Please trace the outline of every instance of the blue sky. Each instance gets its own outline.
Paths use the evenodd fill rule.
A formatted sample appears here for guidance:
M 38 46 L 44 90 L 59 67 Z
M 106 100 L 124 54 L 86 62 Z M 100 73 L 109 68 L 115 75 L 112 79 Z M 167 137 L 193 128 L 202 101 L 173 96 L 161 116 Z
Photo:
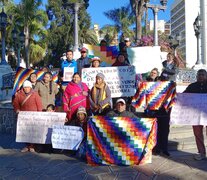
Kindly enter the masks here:
M 113 24 L 113 22 L 106 18 L 103 12 L 117 8 L 121 7 L 122 6 L 127 6 L 125 5 L 129 4 L 130 0 L 89 0 L 90 5 L 89 6 L 87 10 L 88 12 L 91 16 L 92 20 L 92 24 L 99 24 L 100 27 L 102 27 L 107 24 Z M 174 0 L 168 0 L 167 9 L 165 12 L 159 11 L 158 15 L 158 19 L 163 19 L 167 21 L 170 19 L 170 8 Z M 156 4 L 159 3 L 159 0 L 150 0 L 151 5 L 152 4 Z M 149 10 L 149 19 L 153 19 L 152 10 Z M 47 0 L 43 0 L 43 3 L 46 4 L 47 2 Z M 15 2 L 16 3 L 17 3 L 21 0 L 14 0 Z
M 100 25 L 100 27 L 101 27 L 106 24 L 113 24 L 113 22 L 107 19 L 103 13 L 103 12 L 117 8 L 121 7 L 122 6 L 127 6 L 125 5 L 129 4 L 130 0 L 89 0 L 90 4 L 88 10 L 88 11 L 91 16 L 93 25 L 95 23 L 96 23 Z M 170 8 L 174 0 L 168 0 L 167 9 L 165 12 L 159 11 L 158 18 L 159 19 L 163 19 L 167 21 L 170 19 Z M 150 0 L 151 4 L 154 4 L 159 3 L 159 0 Z M 149 10 L 149 19 L 153 19 L 152 10 Z

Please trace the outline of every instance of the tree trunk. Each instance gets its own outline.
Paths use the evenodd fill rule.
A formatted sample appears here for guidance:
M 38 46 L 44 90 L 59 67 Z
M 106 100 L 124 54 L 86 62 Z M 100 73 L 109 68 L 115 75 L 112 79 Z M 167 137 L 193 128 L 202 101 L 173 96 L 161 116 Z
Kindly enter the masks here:
M 29 68 L 30 67 L 29 56 L 29 28 L 27 24 L 25 27 L 25 31 L 24 29 L 25 33 L 25 56 L 26 68 Z

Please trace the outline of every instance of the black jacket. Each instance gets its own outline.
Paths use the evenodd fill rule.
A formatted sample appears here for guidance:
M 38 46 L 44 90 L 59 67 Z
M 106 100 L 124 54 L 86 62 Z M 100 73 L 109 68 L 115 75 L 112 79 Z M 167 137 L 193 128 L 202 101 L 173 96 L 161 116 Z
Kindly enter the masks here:
M 108 112 L 106 116 L 111 117 L 125 117 L 134 118 L 138 118 L 136 115 L 131 112 L 124 110 L 126 111 L 120 112 L 116 110 L 112 111 L 109 112 L 109 114 Z
M 184 92 L 185 93 L 207 93 L 207 83 L 206 83 L 194 82 L 196 83 L 191 83 L 186 89 Z

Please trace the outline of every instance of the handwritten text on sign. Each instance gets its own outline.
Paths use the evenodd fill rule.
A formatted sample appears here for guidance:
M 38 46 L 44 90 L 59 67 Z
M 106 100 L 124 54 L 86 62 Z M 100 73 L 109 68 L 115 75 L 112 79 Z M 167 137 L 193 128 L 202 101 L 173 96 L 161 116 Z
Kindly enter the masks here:
M 24 142 L 33 143 L 46 144 L 50 144 L 51 142 L 52 125 L 64 125 L 66 116 L 66 113 L 46 112 L 38 112 L 20 111 L 18 115 L 17 127 L 16 138 L 16 142 Z
M 84 133 L 81 127 L 73 126 L 53 125 L 52 136 L 52 144 L 53 148 L 59 149 L 76 150 L 77 150 L 79 146 L 83 139 L 84 135 Z
M 105 77 L 105 80 L 111 91 L 111 95 L 112 97 L 116 97 L 133 96 L 135 93 L 135 71 L 134 66 L 121 66 L 119 67 L 112 67 L 92 68 L 86 68 L 82 69 L 82 81 L 86 83 L 90 89 L 92 88 L 96 80 L 96 75 L 99 73 L 103 73 Z
M 63 81 L 71 81 L 72 79 L 72 77 L 74 73 L 74 67 L 64 67 Z
M 207 125 L 207 94 L 186 93 L 179 94 L 178 92 L 177 97 L 177 101 L 175 105 L 173 106 L 171 114 L 171 124 L 186 125 Z

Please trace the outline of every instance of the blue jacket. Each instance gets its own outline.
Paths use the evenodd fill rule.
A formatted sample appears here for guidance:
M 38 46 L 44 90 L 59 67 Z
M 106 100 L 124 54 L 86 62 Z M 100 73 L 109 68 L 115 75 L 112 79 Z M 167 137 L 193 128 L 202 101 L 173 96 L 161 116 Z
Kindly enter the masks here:
M 78 72 L 77 71 L 77 63 L 74 59 L 70 61 L 67 60 L 62 62 L 61 65 L 61 69 L 64 73 L 64 68 L 67 67 L 74 67 L 74 73 Z

